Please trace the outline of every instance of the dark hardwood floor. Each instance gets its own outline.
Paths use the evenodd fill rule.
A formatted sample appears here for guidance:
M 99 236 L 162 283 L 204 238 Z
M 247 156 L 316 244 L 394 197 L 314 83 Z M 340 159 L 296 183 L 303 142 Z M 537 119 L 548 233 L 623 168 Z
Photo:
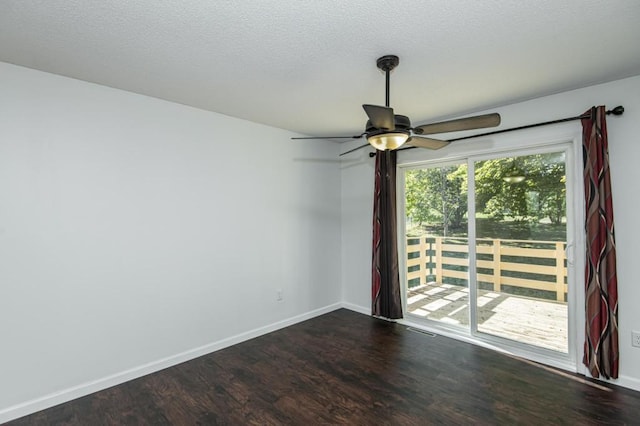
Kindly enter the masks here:
M 593 424 L 640 424 L 640 393 L 613 386 L 606 387 L 578 376 L 559 372 L 475 346 L 439 336 L 433 337 L 408 330 L 403 326 L 386 322 L 346 310 L 339 310 L 322 316 L 141 378 L 14 421 L 9 425 L 186 425 L 209 424 L 309 425 L 324 424 L 379 425 L 478 424 L 584 425 Z

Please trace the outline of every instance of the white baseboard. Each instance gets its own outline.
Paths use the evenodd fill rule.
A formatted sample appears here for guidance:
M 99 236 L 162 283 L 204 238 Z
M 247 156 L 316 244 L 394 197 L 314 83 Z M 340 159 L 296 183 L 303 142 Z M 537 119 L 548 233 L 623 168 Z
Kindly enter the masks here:
M 370 316 L 371 314 L 371 308 L 369 307 L 365 307 L 358 305 L 346 302 L 342 302 L 341 306 L 346 309 L 347 309 Z
M 164 369 L 260 336 L 324 314 L 342 308 L 343 303 L 336 303 L 324 307 L 261 327 L 215 342 L 155 361 L 99 379 L 53 393 L 6 408 L 0 409 L 0 424 L 85 396 Z
M 640 392 L 640 380 L 635 378 L 627 376 L 621 375 L 616 379 L 609 380 L 603 379 L 595 379 L 601 381 L 623 387 Z

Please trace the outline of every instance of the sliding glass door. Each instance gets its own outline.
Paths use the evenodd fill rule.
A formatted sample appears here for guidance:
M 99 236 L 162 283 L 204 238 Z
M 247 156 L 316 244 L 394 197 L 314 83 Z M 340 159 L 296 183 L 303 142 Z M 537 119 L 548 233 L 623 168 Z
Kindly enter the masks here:
M 476 295 L 474 303 L 477 331 L 531 345 L 564 353 L 568 352 L 567 272 L 565 251 L 567 242 L 566 185 L 565 153 L 562 151 L 531 155 L 517 155 L 473 162 L 475 187 L 475 209 Z
M 405 256 L 406 260 L 406 311 L 413 319 L 427 321 L 433 326 L 486 340 L 551 352 L 564 356 L 568 353 L 569 289 L 567 274 L 567 199 L 566 146 L 485 158 L 468 158 L 454 163 L 426 165 L 404 169 Z
M 407 281 L 406 309 L 410 314 L 456 327 L 469 328 L 469 292 L 468 265 L 469 261 L 467 219 L 467 166 L 466 162 L 453 164 L 429 166 L 405 171 L 405 186 Z

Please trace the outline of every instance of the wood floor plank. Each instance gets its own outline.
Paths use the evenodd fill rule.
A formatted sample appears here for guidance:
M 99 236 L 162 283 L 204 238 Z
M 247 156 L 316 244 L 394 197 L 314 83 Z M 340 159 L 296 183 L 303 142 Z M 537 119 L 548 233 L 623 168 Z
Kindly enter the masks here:
M 565 424 L 570 425 L 623 424 L 640 424 L 640 392 L 601 383 L 508 356 L 480 347 L 439 336 L 434 337 L 410 331 L 400 325 L 386 322 L 346 310 L 339 310 L 88 396 L 9 422 L 11 426 L 30 425 L 257 425 L 374 424 L 378 425 L 481 424 Z

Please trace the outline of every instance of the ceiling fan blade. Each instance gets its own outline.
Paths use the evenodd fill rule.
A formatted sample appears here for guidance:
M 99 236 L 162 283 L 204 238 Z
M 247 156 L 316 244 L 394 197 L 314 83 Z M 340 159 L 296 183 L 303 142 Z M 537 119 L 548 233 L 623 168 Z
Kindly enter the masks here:
M 373 126 L 379 129 L 395 130 L 394 112 L 392 108 L 374 105 L 365 104 L 363 107 Z
M 435 123 L 422 125 L 415 128 L 412 130 L 417 134 L 434 134 L 467 130 L 482 128 L 494 127 L 499 125 L 501 120 L 499 113 L 492 113 L 490 114 L 482 115 Z
M 363 134 L 351 136 L 322 136 L 302 137 L 294 137 L 290 138 L 293 140 L 306 139 L 358 139 L 362 138 L 365 134 L 364 132 Z
M 450 144 L 450 142 L 436 139 L 417 136 L 412 136 L 404 143 L 407 145 L 435 150 L 442 148 Z
M 371 147 L 371 145 L 369 144 L 364 144 L 366 145 L 362 145 L 347 151 L 340 154 L 339 155 L 339 156 L 343 156 L 361 149 L 367 147 Z

